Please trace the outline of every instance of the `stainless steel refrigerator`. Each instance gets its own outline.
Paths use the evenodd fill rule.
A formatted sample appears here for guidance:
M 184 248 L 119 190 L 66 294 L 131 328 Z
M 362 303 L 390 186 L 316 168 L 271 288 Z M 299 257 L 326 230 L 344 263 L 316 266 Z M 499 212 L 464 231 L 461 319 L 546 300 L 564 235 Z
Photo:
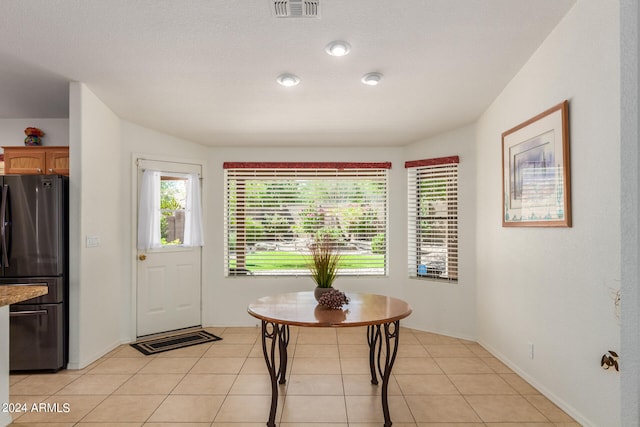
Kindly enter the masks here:
M 1 196 L 0 201 L 0 285 L 25 285 L 36 284 L 49 286 L 47 295 L 10 306 L 10 371 L 48 370 L 55 371 L 66 367 L 68 358 L 68 177 L 52 175 L 0 175 Z

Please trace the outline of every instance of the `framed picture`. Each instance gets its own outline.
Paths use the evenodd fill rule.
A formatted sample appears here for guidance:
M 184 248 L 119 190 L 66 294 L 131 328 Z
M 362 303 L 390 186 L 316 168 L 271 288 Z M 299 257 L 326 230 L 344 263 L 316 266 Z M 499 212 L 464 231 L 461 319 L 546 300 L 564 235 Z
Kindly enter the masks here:
M 566 100 L 502 134 L 503 210 L 502 227 L 571 227 L 570 182 L 569 135 L 568 122 L 568 102 Z

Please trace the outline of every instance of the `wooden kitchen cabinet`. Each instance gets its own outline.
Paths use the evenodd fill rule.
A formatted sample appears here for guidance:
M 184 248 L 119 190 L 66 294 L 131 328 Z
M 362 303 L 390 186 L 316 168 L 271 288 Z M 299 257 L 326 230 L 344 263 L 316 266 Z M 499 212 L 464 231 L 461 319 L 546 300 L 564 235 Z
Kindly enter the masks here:
M 45 156 L 45 163 L 47 174 L 69 175 L 69 147 L 51 147 L 46 149 Z
M 69 147 L 65 146 L 8 146 L 4 148 L 4 160 L 5 174 L 46 174 L 69 175 Z

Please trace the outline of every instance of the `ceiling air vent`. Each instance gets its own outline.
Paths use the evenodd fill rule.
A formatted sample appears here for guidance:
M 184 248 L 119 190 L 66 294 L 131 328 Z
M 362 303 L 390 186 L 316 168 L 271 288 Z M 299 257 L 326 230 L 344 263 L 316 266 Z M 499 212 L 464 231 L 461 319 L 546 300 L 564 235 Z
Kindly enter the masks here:
M 272 11 L 275 16 L 281 18 L 320 18 L 319 5 L 320 0 L 269 0 L 272 5 Z

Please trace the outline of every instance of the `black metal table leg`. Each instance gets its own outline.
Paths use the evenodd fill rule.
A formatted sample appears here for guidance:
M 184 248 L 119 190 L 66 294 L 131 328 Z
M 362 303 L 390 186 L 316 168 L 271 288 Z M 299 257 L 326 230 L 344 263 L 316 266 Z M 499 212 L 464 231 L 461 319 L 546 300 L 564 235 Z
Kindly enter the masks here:
M 382 364 L 382 338 L 381 325 L 369 326 L 367 331 L 370 350 L 370 366 L 372 377 L 371 384 L 378 384 L 376 376 L 376 367 L 382 379 L 382 388 L 381 392 L 382 406 L 384 418 L 384 427 L 391 427 L 392 423 L 390 417 L 388 405 L 388 385 L 391 374 L 391 371 L 397 355 L 399 333 L 400 329 L 398 321 L 383 324 L 385 345 L 384 352 L 384 364 Z
M 380 337 L 381 334 L 380 329 L 380 325 L 371 325 L 367 327 L 367 339 L 369 346 L 369 357 L 371 376 L 371 383 L 377 386 L 378 382 L 376 372 L 376 355 L 380 358 L 380 351 L 382 343 Z M 378 361 L 378 367 L 380 364 L 378 359 Z
M 272 392 L 271 407 L 267 427 L 276 427 L 275 421 L 278 399 L 278 383 L 284 384 L 286 380 L 287 350 L 289 339 L 289 325 L 282 325 L 262 320 L 262 344 L 263 352 L 271 380 Z M 268 349 L 267 345 L 267 339 L 272 340 Z M 279 362 L 276 361 L 279 356 Z

